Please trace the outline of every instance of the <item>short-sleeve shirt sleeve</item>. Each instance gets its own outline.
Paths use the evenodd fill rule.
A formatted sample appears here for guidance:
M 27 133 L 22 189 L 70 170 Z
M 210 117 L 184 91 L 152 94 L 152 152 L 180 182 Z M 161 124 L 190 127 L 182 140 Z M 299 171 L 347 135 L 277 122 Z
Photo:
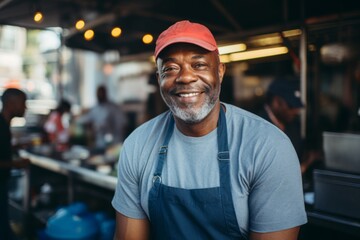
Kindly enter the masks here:
M 143 219 L 147 217 L 141 205 L 140 198 L 140 194 L 139 179 L 137 176 L 137 171 L 135 168 L 134 163 L 128 155 L 126 148 L 127 144 L 124 145 L 121 151 L 118 166 L 118 182 L 112 202 L 112 205 L 115 209 L 117 211 L 128 217 L 138 219 Z
M 252 188 L 250 192 L 249 199 L 250 218 L 249 227 L 250 231 L 259 232 L 268 232 L 286 229 L 306 223 L 306 216 L 304 208 L 302 185 L 301 176 L 298 159 L 295 150 L 288 139 L 286 138 L 278 142 L 277 146 L 266 151 L 266 154 L 262 155 L 262 163 L 257 165 L 255 161 L 255 173 L 253 181 Z

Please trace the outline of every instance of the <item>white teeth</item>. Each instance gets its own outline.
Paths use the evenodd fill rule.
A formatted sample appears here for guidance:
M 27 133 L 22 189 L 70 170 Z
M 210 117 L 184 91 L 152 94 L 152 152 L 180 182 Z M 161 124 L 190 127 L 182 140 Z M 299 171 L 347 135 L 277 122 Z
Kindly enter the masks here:
M 191 97 L 199 95 L 199 93 L 182 93 L 178 95 L 181 97 Z

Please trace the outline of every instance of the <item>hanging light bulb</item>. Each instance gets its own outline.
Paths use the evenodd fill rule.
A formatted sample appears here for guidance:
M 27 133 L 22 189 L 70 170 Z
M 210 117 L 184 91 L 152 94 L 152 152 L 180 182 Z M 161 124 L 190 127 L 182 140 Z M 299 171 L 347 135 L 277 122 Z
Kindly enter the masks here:
M 153 36 L 150 34 L 145 34 L 142 39 L 143 43 L 148 44 L 152 43 L 153 39 Z
M 90 29 L 86 31 L 85 30 L 84 37 L 87 41 L 88 41 L 92 40 L 94 37 L 94 31 Z
M 117 27 L 114 27 L 111 32 L 111 35 L 116 38 L 120 36 L 122 32 L 121 28 Z
M 36 11 L 33 18 L 35 22 L 39 23 L 43 20 L 43 16 L 42 12 L 38 11 Z
M 80 30 L 84 28 L 85 26 L 85 21 L 81 19 L 77 21 L 75 25 L 75 28 L 78 30 Z

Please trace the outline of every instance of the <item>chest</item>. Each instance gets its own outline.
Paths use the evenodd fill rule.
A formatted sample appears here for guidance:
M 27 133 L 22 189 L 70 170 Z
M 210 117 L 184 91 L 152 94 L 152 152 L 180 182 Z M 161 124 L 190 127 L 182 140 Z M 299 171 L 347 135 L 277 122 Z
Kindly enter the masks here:
M 191 141 L 179 141 L 175 135 L 170 141 L 166 159 L 162 173 L 163 183 L 175 187 L 190 189 L 195 188 L 214 187 L 219 185 L 219 169 L 217 157 L 218 152 L 216 136 L 211 138 L 206 141 L 199 141 L 195 142 Z

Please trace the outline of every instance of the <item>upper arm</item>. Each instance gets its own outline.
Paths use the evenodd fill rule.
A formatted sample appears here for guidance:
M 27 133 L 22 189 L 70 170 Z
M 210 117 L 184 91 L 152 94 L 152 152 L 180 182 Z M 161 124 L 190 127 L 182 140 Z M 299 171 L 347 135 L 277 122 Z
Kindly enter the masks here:
M 249 196 L 249 207 L 250 211 L 249 220 L 249 230 L 255 232 L 276 232 L 282 229 L 289 229 L 304 224 L 307 220 L 304 205 L 303 192 L 299 162 L 295 151 L 287 139 L 279 140 L 277 146 L 273 146 L 267 153 L 262 156 L 262 162 L 257 165 L 257 177 L 252 186 Z
M 145 240 L 149 239 L 149 221 L 146 219 L 137 219 L 129 218 L 125 216 L 118 212 L 116 212 L 116 229 L 115 233 L 114 240 Z
M 279 231 L 266 233 L 261 233 L 251 232 L 250 235 L 250 240 L 297 240 L 300 227 L 296 227 L 292 228 Z
M 112 205 L 116 211 L 121 213 L 129 217 L 139 219 L 143 219 L 147 217 L 147 215 L 142 204 L 142 200 L 146 197 L 146 190 L 142 189 L 145 188 L 140 182 L 142 178 L 141 173 L 139 173 L 141 167 L 139 165 L 138 161 L 139 157 L 133 153 L 137 149 L 131 149 L 127 152 L 129 144 L 131 147 L 134 145 L 134 141 L 130 139 L 130 142 L 126 141 L 122 147 L 118 163 L 118 179 L 114 195 L 112 202 Z

